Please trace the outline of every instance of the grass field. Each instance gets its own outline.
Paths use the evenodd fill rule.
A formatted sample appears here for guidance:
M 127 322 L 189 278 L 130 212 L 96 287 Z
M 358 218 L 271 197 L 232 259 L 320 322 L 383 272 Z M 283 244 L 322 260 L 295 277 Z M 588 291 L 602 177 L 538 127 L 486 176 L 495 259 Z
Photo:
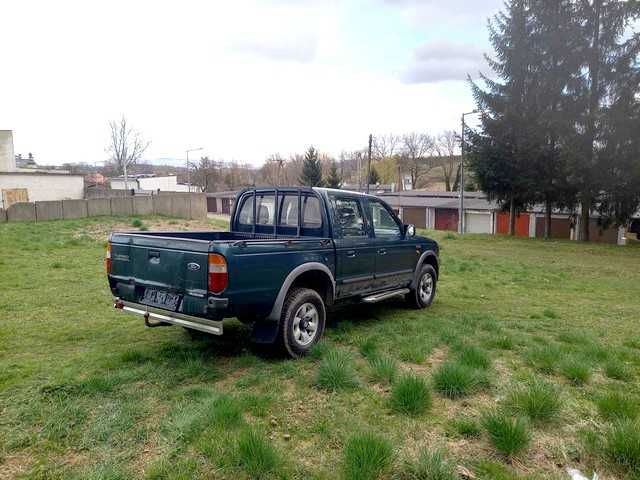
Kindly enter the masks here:
M 305 359 L 297 361 L 266 357 L 251 349 L 247 327 L 230 320 L 223 337 L 193 341 L 180 327 L 147 329 L 140 320 L 113 310 L 103 268 L 105 240 L 110 228 L 204 228 L 207 224 L 147 217 L 137 222 L 131 219 L 100 219 L 0 225 L 0 478 L 178 479 L 209 478 L 453 479 L 468 473 L 479 479 L 568 478 L 564 468 L 573 467 L 588 475 L 594 470 L 604 479 L 640 477 L 640 248 L 476 236 L 435 235 L 442 247 L 442 273 L 436 302 L 429 310 L 413 311 L 398 303 L 344 309 L 333 314 L 324 341 Z

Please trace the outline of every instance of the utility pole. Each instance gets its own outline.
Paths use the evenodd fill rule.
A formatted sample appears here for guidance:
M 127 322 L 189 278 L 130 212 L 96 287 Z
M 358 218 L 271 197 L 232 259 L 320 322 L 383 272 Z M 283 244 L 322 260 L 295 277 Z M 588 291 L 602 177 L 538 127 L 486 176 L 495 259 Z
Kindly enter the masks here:
M 463 235 L 465 231 L 464 204 L 464 169 L 465 153 L 464 148 L 465 142 L 464 138 L 466 125 L 465 124 L 465 116 L 478 113 L 477 109 L 472 111 L 462 114 L 461 119 L 461 157 L 459 187 L 459 212 L 458 233 Z
M 366 192 L 368 195 L 370 188 L 370 181 L 371 175 L 370 177 L 371 168 L 372 146 L 373 137 L 371 133 L 369 136 L 368 147 L 368 165 L 367 169 L 366 188 Z
M 186 150 L 186 158 L 187 178 L 188 192 L 191 193 L 191 178 L 190 174 L 189 153 L 192 152 L 199 151 L 203 150 L 202 146 L 197 148 L 189 149 Z

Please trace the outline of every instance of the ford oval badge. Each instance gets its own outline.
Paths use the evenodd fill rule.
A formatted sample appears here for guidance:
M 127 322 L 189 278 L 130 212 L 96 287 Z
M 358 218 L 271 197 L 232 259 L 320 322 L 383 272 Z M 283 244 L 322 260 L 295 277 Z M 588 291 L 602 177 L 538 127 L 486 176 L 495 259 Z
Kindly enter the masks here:
M 201 267 L 200 266 L 199 264 L 194 262 L 191 262 L 187 264 L 187 266 L 188 270 L 193 271 L 199 271 Z

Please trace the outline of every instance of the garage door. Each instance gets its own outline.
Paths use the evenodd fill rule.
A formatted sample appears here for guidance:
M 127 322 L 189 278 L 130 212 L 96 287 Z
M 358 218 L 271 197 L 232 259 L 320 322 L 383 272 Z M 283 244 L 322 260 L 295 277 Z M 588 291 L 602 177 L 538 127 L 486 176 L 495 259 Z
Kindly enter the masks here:
M 454 209 L 445 209 L 437 208 L 435 212 L 435 229 L 440 230 L 458 231 L 458 210 Z
M 412 224 L 419 228 L 426 228 L 426 208 L 408 207 L 403 207 L 403 222 L 406 224 Z
M 570 239 L 570 218 L 558 218 L 552 217 L 551 222 L 551 238 L 558 239 Z M 545 233 L 545 218 L 541 216 L 536 218 L 536 237 L 543 238 Z
M 470 233 L 476 233 L 491 234 L 491 213 L 475 212 L 465 212 L 465 232 Z
M 515 234 L 519 237 L 529 237 L 529 214 L 524 213 L 517 216 L 516 219 Z M 498 234 L 508 234 L 509 226 L 509 212 L 500 212 L 497 216 L 497 221 L 496 230 Z

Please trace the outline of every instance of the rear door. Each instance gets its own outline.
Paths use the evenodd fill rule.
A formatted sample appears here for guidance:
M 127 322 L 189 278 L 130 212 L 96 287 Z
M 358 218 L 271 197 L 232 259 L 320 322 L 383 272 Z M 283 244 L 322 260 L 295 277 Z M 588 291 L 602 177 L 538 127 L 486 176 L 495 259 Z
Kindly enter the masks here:
M 339 195 L 330 195 L 333 211 L 334 239 L 336 250 L 337 291 L 339 297 L 346 297 L 366 293 L 375 289 L 374 280 L 375 247 L 370 240 L 364 206 L 357 196 Z
M 374 282 L 376 290 L 382 290 L 406 286 L 411 281 L 417 259 L 416 242 L 406 239 L 402 230 L 402 224 L 387 205 L 376 199 L 368 198 L 366 202 L 368 219 L 372 227 L 375 249 L 375 278 Z

